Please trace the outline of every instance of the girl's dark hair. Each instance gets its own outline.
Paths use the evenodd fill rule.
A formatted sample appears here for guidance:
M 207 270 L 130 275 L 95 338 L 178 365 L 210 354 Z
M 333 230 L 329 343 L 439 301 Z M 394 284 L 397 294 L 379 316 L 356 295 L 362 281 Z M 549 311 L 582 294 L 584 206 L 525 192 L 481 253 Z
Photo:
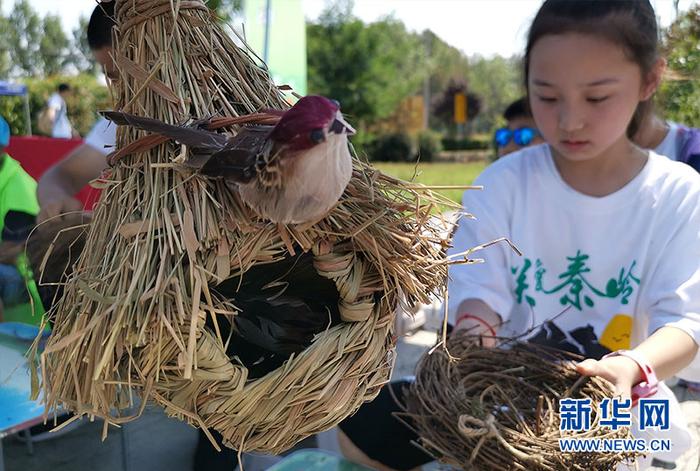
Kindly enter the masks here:
M 659 56 L 658 31 L 655 14 L 649 0 L 545 0 L 532 23 L 528 36 L 524 60 L 524 77 L 526 90 L 528 87 L 530 55 L 536 42 L 544 36 L 571 33 L 589 34 L 604 38 L 622 47 L 630 60 L 639 65 L 644 80 L 648 76 Z M 636 133 L 644 119 L 651 111 L 651 99 L 639 103 L 626 134 L 631 137 Z
M 87 39 L 90 49 L 95 50 L 112 46 L 112 29 L 116 24 L 114 17 L 115 0 L 109 2 L 99 3 L 94 9 L 89 21 L 87 29 Z

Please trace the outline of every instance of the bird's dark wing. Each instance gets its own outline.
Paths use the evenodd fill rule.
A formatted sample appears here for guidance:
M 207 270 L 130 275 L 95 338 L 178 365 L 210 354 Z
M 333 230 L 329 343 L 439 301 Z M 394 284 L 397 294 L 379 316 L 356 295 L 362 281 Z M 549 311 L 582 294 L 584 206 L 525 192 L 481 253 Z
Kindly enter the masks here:
M 264 291 L 269 295 L 280 292 L 279 286 L 284 286 L 284 295 L 306 298 L 323 304 L 338 303 L 339 295 L 335 283 L 331 280 L 320 276 L 313 265 L 313 255 L 309 253 L 302 253 L 294 256 L 289 256 L 279 261 L 272 263 L 255 265 L 243 274 L 242 279 L 238 276 L 230 278 L 217 285 L 215 290 L 225 297 L 234 300 L 241 296 L 250 296 L 257 295 Z
M 245 126 L 238 133 L 229 140 L 224 148 L 214 153 L 207 159 L 190 160 L 187 165 L 198 168 L 202 174 L 212 177 L 223 177 L 228 180 L 240 183 L 247 183 L 254 178 L 260 165 L 264 162 L 264 157 L 270 150 L 272 143 L 268 138 L 273 126 Z
M 228 279 L 215 288 L 218 293 L 231 300 L 241 311 L 233 319 L 233 333 L 227 353 L 231 356 L 237 356 L 249 370 L 250 378 L 259 377 L 278 367 L 293 353 L 302 351 L 309 345 L 315 335 L 340 322 L 338 305 L 339 295 L 334 282 L 318 275 L 313 265 L 313 254 L 303 254 L 271 264 L 255 266 L 245 274 L 242 280 L 237 277 Z M 221 323 L 224 331 L 231 331 L 230 323 Z
M 309 344 L 314 336 L 332 324 L 331 312 L 326 310 L 316 311 L 318 307 L 300 298 L 289 296 L 280 296 L 274 299 L 269 299 L 261 295 L 237 300 L 236 304 L 243 312 L 234 318 L 234 328 L 238 334 L 249 342 L 270 352 L 288 355 L 302 351 Z
M 103 111 L 101 114 L 106 118 L 118 125 L 124 125 L 133 127 L 142 130 L 160 134 L 170 138 L 181 144 L 206 151 L 216 152 L 224 148 L 228 142 L 228 138 L 226 135 L 214 132 L 202 130 L 197 127 L 185 126 L 176 126 L 155 119 L 137 116 L 121 112 L 113 111 Z

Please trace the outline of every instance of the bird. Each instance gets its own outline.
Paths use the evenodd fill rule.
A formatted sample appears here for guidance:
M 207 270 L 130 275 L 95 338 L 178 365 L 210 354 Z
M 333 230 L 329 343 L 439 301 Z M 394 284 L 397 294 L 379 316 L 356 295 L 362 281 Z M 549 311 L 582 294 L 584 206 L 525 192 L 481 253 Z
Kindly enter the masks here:
M 191 148 L 191 155 L 184 164 L 209 178 L 221 178 L 236 187 L 243 202 L 256 211 L 258 215 L 275 223 L 292 224 L 316 222 L 324 217 L 338 202 L 352 177 L 352 160 L 347 137 L 356 133 L 354 129 L 344 118 L 338 102 L 322 96 L 311 95 L 300 98 L 289 110 L 278 112 L 280 118 L 276 125 L 245 125 L 233 136 L 206 130 L 207 120 L 199 119 L 188 125 L 173 125 L 157 120 L 116 111 L 101 112 L 105 117 L 119 125 L 128 125 L 138 129 L 163 135 Z

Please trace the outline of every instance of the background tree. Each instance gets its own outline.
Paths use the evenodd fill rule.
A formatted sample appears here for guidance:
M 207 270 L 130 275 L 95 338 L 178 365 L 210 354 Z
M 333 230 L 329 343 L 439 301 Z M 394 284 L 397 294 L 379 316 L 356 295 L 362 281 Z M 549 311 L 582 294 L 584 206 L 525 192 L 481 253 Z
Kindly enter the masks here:
M 436 95 L 444 92 L 449 85 L 454 82 L 466 82 L 469 69 L 469 60 L 463 52 L 445 42 L 433 32 L 430 30 L 425 30 L 422 34 L 423 42 L 427 52 L 427 62 L 430 72 L 430 87 L 431 95 Z
M 90 48 L 87 41 L 87 36 L 86 32 L 89 19 L 81 14 L 78 24 L 72 31 L 71 46 L 69 56 L 69 63 L 75 67 L 79 72 L 95 75 L 99 74 L 100 68 L 94 59 Z
M 433 114 L 440 123 L 452 133 L 456 127 L 454 121 L 454 109 L 455 95 L 459 93 L 466 94 L 467 98 L 467 118 L 468 122 L 472 122 L 480 112 L 481 106 L 481 100 L 477 95 L 468 92 L 469 88 L 466 80 L 452 79 L 445 87 L 442 93 L 433 99 L 432 110 Z
M 659 104 L 666 118 L 677 122 L 696 127 L 700 127 L 700 66 L 700 3 L 680 16 L 666 31 L 663 43 L 668 65 L 670 79 L 665 81 L 662 85 L 658 97 Z
M 43 75 L 50 76 L 58 74 L 64 71 L 65 67 L 69 62 L 71 44 L 62 27 L 60 18 L 56 15 L 48 14 L 42 20 L 43 31 L 39 45 L 39 51 L 41 58 Z
M 429 119 L 429 127 L 436 130 L 453 129 L 454 125 L 453 121 L 454 93 L 468 93 L 469 121 L 474 117 L 475 106 L 480 105 L 480 100 L 474 94 L 470 94 L 467 85 L 467 79 L 469 71 L 469 60 L 463 52 L 445 42 L 430 30 L 425 30 L 422 34 L 424 45 L 428 57 L 427 61 L 430 75 L 428 81 L 428 93 L 424 90 L 424 97 L 428 102 L 430 112 Z
M 506 107 L 525 93 L 522 83 L 521 61 L 518 57 L 505 58 L 498 56 L 491 58 L 486 58 L 475 56 L 470 59 L 470 64 L 468 76 L 469 91 L 480 97 L 482 101 L 482 109 L 471 125 L 473 130 L 480 133 L 490 133 L 497 127 L 502 120 L 501 116 Z
M 330 5 L 319 17 L 318 21 L 307 24 L 308 92 L 329 96 L 340 101 L 344 112 L 350 114 L 357 125 L 361 127 L 388 116 L 395 111 L 402 99 L 419 91 L 424 78 L 428 73 L 423 44 L 420 35 L 407 32 L 403 23 L 391 17 L 366 25 L 352 14 L 352 2 L 342 1 Z
M 0 0 L 0 38 L 7 38 L 0 42 L 0 80 L 6 79 L 9 77 L 12 67 L 11 57 L 10 50 L 11 52 L 10 41 L 6 40 L 10 38 L 11 30 L 11 25 L 9 19 L 3 15 L 3 2 Z
M 217 16 L 224 22 L 229 22 L 243 10 L 243 0 L 210 0 L 206 3 L 208 7 L 216 12 Z
M 31 6 L 28 0 L 17 0 L 13 7 L 9 18 L 10 26 L 7 38 L 10 48 L 12 58 L 14 65 L 18 70 L 18 74 L 33 76 L 37 75 L 41 69 L 42 63 L 39 49 L 42 35 L 41 29 L 42 25 L 41 19 Z

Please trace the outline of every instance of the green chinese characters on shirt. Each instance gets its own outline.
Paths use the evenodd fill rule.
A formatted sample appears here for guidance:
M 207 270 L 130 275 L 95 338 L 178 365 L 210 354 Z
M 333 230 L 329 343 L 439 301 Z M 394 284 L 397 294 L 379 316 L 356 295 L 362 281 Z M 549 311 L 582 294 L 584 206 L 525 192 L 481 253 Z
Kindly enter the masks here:
M 640 279 L 632 274 L 637 263 L 633 260 L 628 268 L 621 268 L 616 278 L 610 278 L 604 289 L 594 286 L 588 281 L 586 275 L 592 271 L 586 264 L 590 257 L 578 250 L 574 256 L 567 257 L 568 265 L 565 271 L 557 276 L 557 280 L 553 282 L 545 277 L 547 270 L 539 259 L 535 259 L 534 266 L 532 260 L 525 258 L 522 266 L 511 267 L 511 272 L 515 279 L 515 291 L 516 301 L 520 304 L 524 301 L 533 307 L 537 304 L 533 296 L 528 295 L 532 286 L 528 281 L 528 275 L 534 267 L 534 291 L 548 295 L 559 295 L 559 302 L 564 306 L 571 306 L 581 311 L 585 305 L 590 308 L 595 306 L 595 297 L 601 298 L 620 299 L 621 304 L 627 304 L 636 286 L 640 285 Z

